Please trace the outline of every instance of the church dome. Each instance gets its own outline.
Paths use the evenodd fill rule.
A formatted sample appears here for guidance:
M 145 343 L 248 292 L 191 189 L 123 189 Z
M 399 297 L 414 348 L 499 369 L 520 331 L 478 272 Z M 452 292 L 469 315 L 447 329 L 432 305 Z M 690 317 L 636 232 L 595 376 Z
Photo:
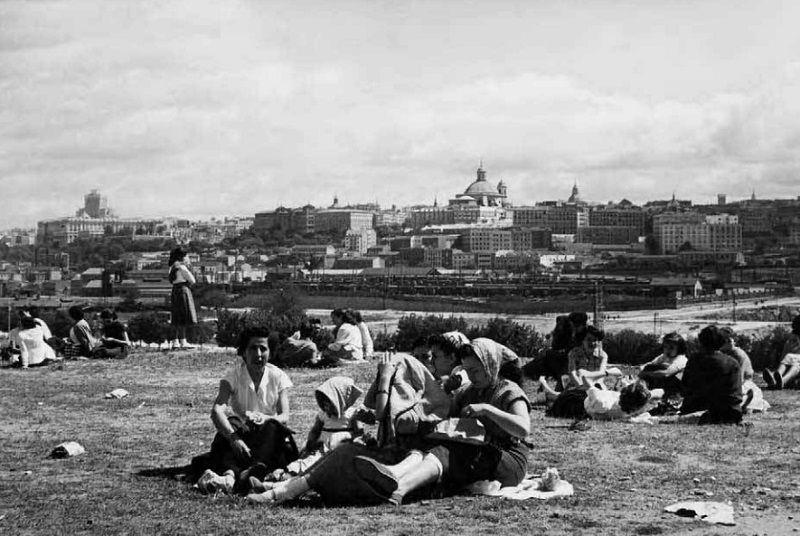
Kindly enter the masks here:
M 466 195 L 472 196 L 495 195 L 498 193 L 491 185 L 489 182 L 484 179 L 478 179 L 468 186 L 468 187 L 464 193 Z

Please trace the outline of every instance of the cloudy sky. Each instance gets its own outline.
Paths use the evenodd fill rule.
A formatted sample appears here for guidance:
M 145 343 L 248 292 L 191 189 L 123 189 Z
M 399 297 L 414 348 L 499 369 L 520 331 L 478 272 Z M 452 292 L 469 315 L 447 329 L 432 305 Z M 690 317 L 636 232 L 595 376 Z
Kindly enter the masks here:
M 187 216 L 249 215 L 281 205 L 329 205 L 335 193 L 343 204 L 378 200 L 382 205 L 443 202 L 469 185 L 481 158 L 491 181 L 505 180 L 514 204 L 566 198 L 575 180 L 585 199 L 602 202 L 627 198 L 637 203 L 673 195 L 707 203 L 724 191 L 730 200 L 746 197 L 796 197 L 800 189 L 800 2 L 715 0 L 597 0 L 387 1 L 365 0 L 0 0 L 0 228 L 71 214 L 82 204 L 83 194 L 97 187 L 120 216 Z

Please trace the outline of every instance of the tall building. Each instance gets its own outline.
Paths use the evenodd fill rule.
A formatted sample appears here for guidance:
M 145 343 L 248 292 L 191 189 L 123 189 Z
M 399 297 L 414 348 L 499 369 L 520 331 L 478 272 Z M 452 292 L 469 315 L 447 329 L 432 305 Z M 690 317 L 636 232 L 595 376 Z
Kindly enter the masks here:
M 717 252 L 737 252 L 742 250 L 742 229 L 738 222 L 737 216 L 726 214 L 711 215 L 705 216 L 695 213 L 669 214 L 654 216 L 654 227 L 655 235 L 658 240 L 661 254 L 673 254 L 679 252 L 682 248 L 700 251 Z
M 367 250 L 377 244 L 377 236 L 375 231 L 371 229 L 349 229 L 345 235 L 345 247 L 348 251 L 358 253 L 360 256 L 366 254 Z

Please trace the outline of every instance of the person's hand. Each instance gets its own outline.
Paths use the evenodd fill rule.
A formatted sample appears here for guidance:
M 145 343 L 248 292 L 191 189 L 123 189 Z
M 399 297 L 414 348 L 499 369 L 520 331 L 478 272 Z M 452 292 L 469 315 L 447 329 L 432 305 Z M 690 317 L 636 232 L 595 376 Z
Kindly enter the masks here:
M 378 359 L 378 365 L 377 365 L 379 377 L 384 379 L 390 377 L 394 370 L 394 365 L 391 356 L 387 353 L 383 353 Z
M 243 461 L 249 463 L 251 459 L 251 453 L 250 449 L 243 440 L 239 438 L 235 438 L 231 443 L 231 447 L 235 454 L 238 459 Z
M 254 411 L 247 411 L 246 414 L 246 420 L 250 421 L 259 426 L 265 423 L 270 417 L 267 415 L 260 412 Z
M 463 381 L 461 375 L 455 374 L 450 376 L 445 380 L 444 384 L 444 388 L 446 392 L 451 392 L 461 387 Z
M 376 420 L 374 412 L 365 408 L 361 408 L 355 413 L 354 417 L 357 421 L 372 425 L 376 424 Z
M 461 416 L 464 417 L 477 418 L 482 416 L 486 414 L 487 404 L 471 404 L 464 407 L 461 412 Z

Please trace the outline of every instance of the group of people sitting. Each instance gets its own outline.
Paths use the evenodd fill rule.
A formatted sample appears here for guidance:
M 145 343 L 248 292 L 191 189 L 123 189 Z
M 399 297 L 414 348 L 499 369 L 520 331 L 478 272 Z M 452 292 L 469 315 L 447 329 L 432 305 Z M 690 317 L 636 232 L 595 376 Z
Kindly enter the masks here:
M 289 414 L 289 389 L 293 384 L 285 372 L 270 363 L 269 332 L 253 327 L 242 332 L 238 348 L 243 360 L 222 380 L 212 410 L 212 420 L 217 430 L 210 453 L 192 460 L 197 473 L 204 469 L 196 485 L 204 492 L 224 491 L 246 493 L 251 502 L 273 504 L 295 498 L 313 489 L 329 504 L 374 504 L 385 501 L 399 505 L 407 494 L 436 485 L 453 492 L 474 481 L 489 479 L 516 486 L 527 474 L 528 447 L 524 441 L 530 430 L 530 401 L 520 385 L 503 377 L 502 366 L 518 359 L 512 351 L 489 339 L 468 340 L 462 333 L 446 333 L 431 339 L 431 359 L 429 365 L 406 353 L 384 354 L 377 359 L 377 376 L 360 402 L 361 390 L 350 378 L 336 376 L 323 383 L 314 394 L 320 411 L 303 450 L 291 457 L 291 434 L 285 427 Z M 483 443 L 470 443 L 435 437 L 436 426 L 452 417 L 482 423 Z M 377 424 L 377 434 L 370 438 L 363 436 L 361 423 Z
M 321 368 L 337 366 L 344 362 L 358 362 L 371 358 L 374 352 L 372 335 L 360 312 L 352 309 L 334 309 L 330 314 L 334 327 L 334 341 L 321 351 L 313 340 L 321 327 L 321 323 L 317 318 L 303 322 L 293 335 L 282 341 L 273 342 L 274 352 L 271 361 L 278 366 L 284 368 L 309 367 Z
M 44 366 L 54 362 L 61 358 L 122 358 L 127 356 L 131 345 L 126 326 L 118 320 L 117 315 L 113 309 L 103 309 L 98 316 L 102 324 L 94 332 L 85 317 L 83 308 L 77 305 L 69 308 L 68 313 L 73 322 L 70 328 L 68 337 L 64 338 L 54 337 L 47 323 L 41 317 L 37 306 L 22 307 L 18 311 L 18 325 L 9 333 L 8 344 L 3 350 L 4 359 L 21 368 Z
M 198 488 L 205 493 L 224 492 L 246 494 L 251 503 L 278 504 L 315 490 L 326 504 L 401 504 L 410 493 L 435 488 L 444 493 L 453 493 L 478 480 L 498 480 L 502 486 L 516 486 L 527 475 L 531 402 L 521 386 L 523 375 L 542 370 L 542 359 L 557 363 L 550 355 L 520 369 L 520 359 L 514 352 L 493 340 L 482 338 L 471 340 L 459 332 L 442 333 L 418 344 L 419 358 L 407 353 L 383 354 L 377 358 L 377 375 L 361 400 L 362 391 L 349 377 L 333 376 L 315 390 L 315 399 L 319 412 L 303 449 L 298 451 L 288 428 L 290 377 L 272 363 L 268 331 L 251 327 L 242 333 L 237 347 L 242 359 L 222 381 L 210 415 L 217 431 L 210 453 L 193 459 Z M 608 366 L 608 355 L 602 350 L 603 330 L 581 323 L 577 314 L 572 342 L 567 344 L 565 374 L 557 378 L 556 391 L 543 376 L 538 378 L 553 415 L 625 420 L 650 423 L 740 424 L 744 413 L 768 408 L 752 378 L 754 373 L 748 355 L 736 345 L 733 331 L 710 324 L 698 333 L 699 350 L 687 357 L 687 342 L 675 332 L 663 336 L 661 354 L 638 368 L 636 377 L 626 378 L 618 368 Z M 793 337 L 783 364 L 790 368 L 800 344 L 800 317 L 793 322 Z M 439 432 L 443 422 L 447 429 L 480 429 L 479 440 Z M 364 433 L 364 424 L 377 424 L 375 437 Z

